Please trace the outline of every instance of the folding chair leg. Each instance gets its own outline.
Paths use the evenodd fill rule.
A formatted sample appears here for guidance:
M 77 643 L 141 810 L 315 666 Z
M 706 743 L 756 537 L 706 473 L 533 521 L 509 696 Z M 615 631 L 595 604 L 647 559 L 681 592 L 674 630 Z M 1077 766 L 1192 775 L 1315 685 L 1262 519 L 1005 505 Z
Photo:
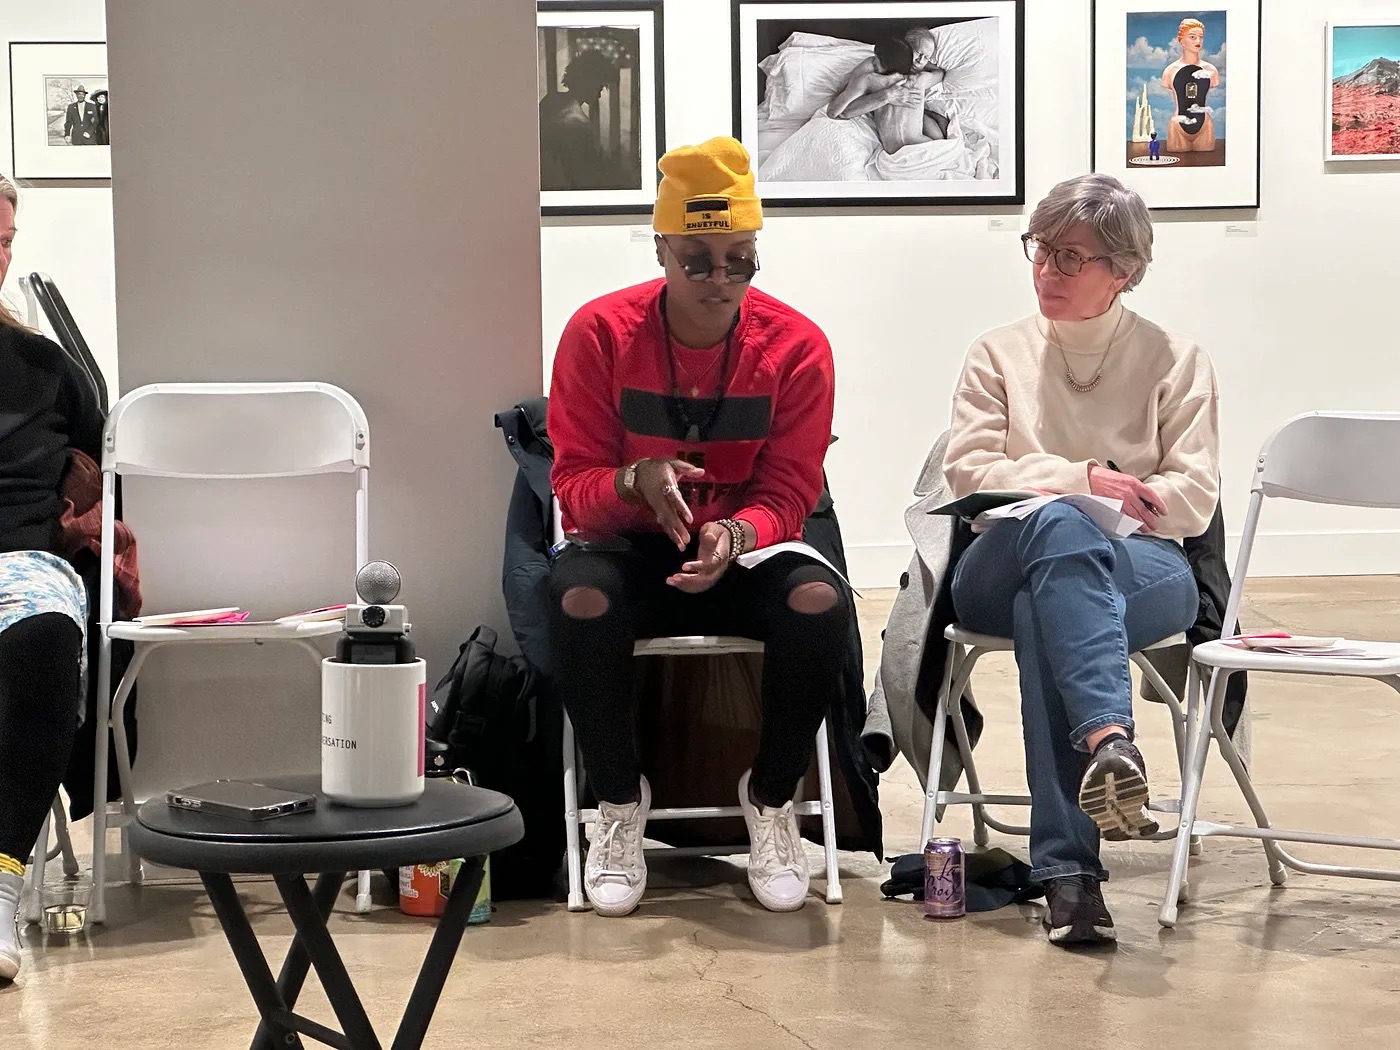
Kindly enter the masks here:
M 566 831 L 566 863 L 569 884 L 568 897 L 568 910 L 573 911 L 587 911 L 589 907 L 582 886 L 582 858 L 580 850 L 578 787 L 577 776 L 577 753 L 573 727 L 566 711 L 563 717 L 563 765 Z
M 46 868 L 49 848 L 48 843 L 53 816 L 49 815 L 44 821 L 34 848 L 31 864 L 22 887 L 20 917 L 26 923 L 31 924 L 40 922 L 42 908 L 41 897 L 42 889 L 46 876 Z
M 955 739 L 970 793 L 982 794 L 979 777 L 976 770 L 972 747 L 961 705 L 961 695 L 955 700 L 950 696 L 949 716 L 952 720 Z M 985 807 L 979 803 L 971 806 L 974 825 L 974 844 L 984 848 L 989 842 L 989 835 L 985 817 Z
M 1173 858 L 1167 887 L 1159 913 L 1159 924 L 1167 928 L 1174 927 L 1180 902 L 1186 898 L 1187 876 L 1192 837 L 1190 833 L 1193 827 L 1211 738 L 1209 726 L 1201 708 L 1200 681 L 1193 667 L 1188 673 L 1189 712 L 1188 719 L 1189 764 L 1183 779 L 1183 793 L 1178 834 L 1173 845 Z M 1210 704 L 1217 691 L 1217 678 L 1213 674 L 1206 703 Z M 1223 697 L 1223 683 L 1218 691 Z
M 143 873 L 140 858 L 132 848 L 130 842 L 130 825 L 123 825 L 120 830 L 120 848 L 125 867 L 126 882 L 131 885 L 140 885 L 143 880 Z
M 1229 765 L 1259 827 L 1267 829 L 1271 826 L 1268 816 L 1252 784 L 1248 769 L 1223 724 L 1223 712 L 1225 688 L 1229 675 L 1221 675 L 1218 695 L 1213 691 L 1212 702 L 1207 709 L 1210 719 L 1208 731 L 1215 736 L 1221 754 Z M 1283 886 L 1287 879 L 1287 871 L 1280 857 L 1281 851 L 1274 841 L 1265 838 L 1262 843 L 1268 861 L 1270 881 L 1276 886 Z
M 831 904 L 841 903 L 842 898 L 837 851 L 835 818 L 826 724 L 825 719 L 818 728 L 816 741 L 823 836 L 826 870 L 826 903 Z
M 933 724 L 933 734 L 925 782 L 925 795 L 921 826 L 921 836 L 918 847 L 921 851 L 925 844 L 936 835 L 937 827 L 937 805 L 948 716 L 949 692 L 961 647 L 955 643 L 949 643 L 942 682 L 939 689 Z
M 52 808 L 52 824 L 55 836 L 57 837 L 65 875 L 71 877 L 79 874 L 80 866 L 72 842 L 66 815 L 61 797 L 56 796 Z

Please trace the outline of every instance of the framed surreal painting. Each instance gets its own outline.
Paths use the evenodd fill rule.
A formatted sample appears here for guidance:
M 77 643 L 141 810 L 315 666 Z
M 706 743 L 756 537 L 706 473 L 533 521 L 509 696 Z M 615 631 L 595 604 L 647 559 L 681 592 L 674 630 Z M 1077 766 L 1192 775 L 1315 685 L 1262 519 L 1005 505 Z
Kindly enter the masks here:
M 537 5 L 537 49 L 541 168 L 541 203 L 544 214 L 644 213 L 653 207 L 659 177 L 655 166 L 664 149 L 663 6 L 661 0 L 616 0 L 612 3 L 542 0 Z
M 1024 203 L 1024 0 L 907 0 L 903 2 L 732 0 L 734 132 L 752 154 L 761 197 L 770 206 L 987 205 Z
M 1093 170 L 1114 175 L 1141 194 L 1152 209 L 1255 208 L 1259 207 L 1262 0 L 1217 0 L 1210 7 L 1192 8 L 1151 0 L 1094 0 L 1092 63 L 1093 77 Z
M 1328 131 L 1326 154 L 1327 161 L 1400 161 L 1400 16 L 1388 22 L 1333 22 L 1327 26 L 1327 97 Z
M 105 42 L 12 42 L 10 46 L 11 130 L 15 177 L 27 180 L 62 179 L 111 179 L 108 78 Z

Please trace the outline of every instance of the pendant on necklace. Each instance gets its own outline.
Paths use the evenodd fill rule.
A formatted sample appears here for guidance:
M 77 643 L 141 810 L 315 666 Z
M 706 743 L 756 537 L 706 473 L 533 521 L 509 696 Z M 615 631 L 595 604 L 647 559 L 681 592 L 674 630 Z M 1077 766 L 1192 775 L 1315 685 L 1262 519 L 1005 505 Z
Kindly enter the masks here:
M 689 443 L 698 443 L 700 439 L 700 429 L 698 425 L 691 424 L 687 433 L 686 440 Z
M 700 392 L 698 386 L 693 386 L 691 390 L 690 395 L 692 399 L 698 398 Z

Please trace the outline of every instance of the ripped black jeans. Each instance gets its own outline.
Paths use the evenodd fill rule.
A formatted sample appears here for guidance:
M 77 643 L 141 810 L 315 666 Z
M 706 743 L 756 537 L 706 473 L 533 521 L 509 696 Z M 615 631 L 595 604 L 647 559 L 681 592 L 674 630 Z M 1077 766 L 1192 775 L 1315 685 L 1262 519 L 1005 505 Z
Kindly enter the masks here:
M 640 778 L 640 766 L 633 737 L 633 646 L 637 639 L 678 635 L 735 635 L 765 642 L 762 684 L 763 725 L 750 783 L 751 794 L 764 806 L 781 806 L 791 799 L 813 756 L 816 732 L 838 690 L 853 611 L 847 586 L 826 566 L 795 553 L 778 554 L 751 570 L 732 565 L 711 590 L 694 596 L 667 586 L 666 579 L 693 557 L 695 544 L 683 555 L 662 535 L 627 536 L 629 550 L 618 552 L 566 548 L 554 565 L 550 583 L 550 641 L 556 687 L 572 721 L 591 784 L 600 800 L 620 804 L 636 799 Z M 580 589 L 600 591 L 607 603 L 601 616 L 571 616 L 564 611 L 565 596 Z M 827 608 L 818 612 L 802 612 L 792 604 L 794 592 L 808 584 L 827 585 L 807 588 L 795 602 L 801 608 Z

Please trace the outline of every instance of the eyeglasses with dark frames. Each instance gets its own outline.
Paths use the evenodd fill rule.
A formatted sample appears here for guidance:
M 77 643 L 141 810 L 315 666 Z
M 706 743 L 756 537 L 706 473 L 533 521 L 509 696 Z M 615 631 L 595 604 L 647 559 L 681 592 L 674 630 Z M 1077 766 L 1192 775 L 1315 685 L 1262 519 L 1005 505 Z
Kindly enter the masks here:
M 1088 263 L 1109 259 L 1109 255 L 1086 256 L 1073 249 L 1052 247 L 1029 233 L 1025 233 L 1021 238 L 1026 259 L 1039 267 L 1052 257 L 1056 267 L 1061 274 L 1070 277 L 1079 275 Z

